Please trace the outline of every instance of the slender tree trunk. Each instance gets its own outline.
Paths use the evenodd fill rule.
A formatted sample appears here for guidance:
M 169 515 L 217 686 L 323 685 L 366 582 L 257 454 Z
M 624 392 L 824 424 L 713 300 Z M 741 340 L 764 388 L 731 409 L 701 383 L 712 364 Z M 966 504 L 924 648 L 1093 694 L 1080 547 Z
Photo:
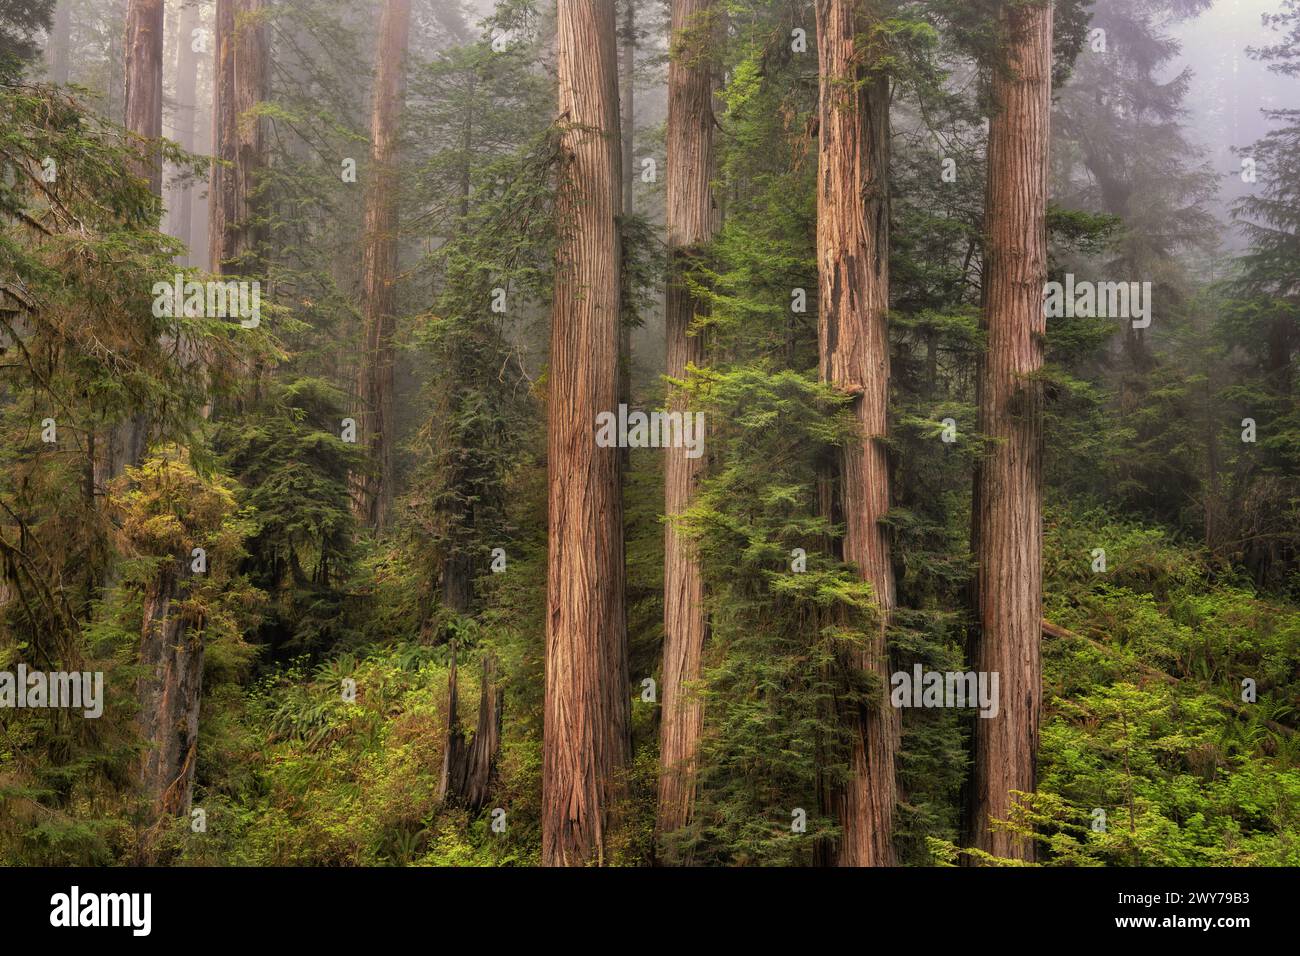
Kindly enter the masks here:
M 397 172 L 399 121 L 405 95 L 405 64 L 410 22 L 410 0 L 385 0 L 381 20 L 371 124 L 371 171 L 366 200 L 363 266 L 363 349 L 358 385 L 358 438 L 367 444 L 371 471 L 354 484 L 354 513 L 370 528 L 381 529 L 387 521 L 393 497 L 394 400 L 394 351 L 392 343 L 395 320 L 394 282 L 397 269 Z
M 635 131 L 634 116 L 636 37 L 635 0 L 625 0 L 621 33 L 621 45 L 620 80 L 622 107 L 622 156 L 623 212 L 628 215 L 632 214 L 634 205 L 634 135 Z
M 58 84 L 65 84 L 69 81 L 70 71 L 72 23 L 71 10 L 72 0 L 57 0 L 49 41 L 47 45 L 47 60 L 51 82 Z
M 255 220 L 253 195 L 264 155 L 262 122 L 245 116 L 266 98 L 267 54 L 263 16 L 264 0 L 216 0 L 214 72 L 213 155 L 227 165 L 214 164 L 209 191 L 209 264 L 212 273 L 239 275 L 257 273 L 257 251 L 263 230 Z
M 882 522 L 890 505 L 888 456 L 885 444 L 890 366 L 887 325 L 889 237 L 889 79 L 871 68 L 873 53 L 860 47 L 872 17 L 864 0 L 819 0 L 817 7 L 820 97 L 817 245 L 820 302 L 819 331 L 820 378 L 851 394 L 863 440 L 844 449 L 838 470 L 844 530 L 843 555 L 872 587 L 880 617 L 866 646 L 849 660 L 850 667 L 876 673 L 887 688 L 890 670 L 885 636 L 896 596 L 888 533 Z M 848 866 L 893 865 L 892 825 L 895 800 L 895 759 L 899 744 L 899 717 L 885 695 L 877 705 L 854 708 L 847 716 L 852 731 L 850 779 L 830 796 L 842 828 L 837 863 Z
M 1042 301 L 1047 262 L 1045 216 L 1047 195 L 1053 13 L 1051 3 L 1003 4 L 999 16 L 999 35 L 1005 60 L 992 71 L 993 115 L 990 120 L 986 205 L 986 261 L 983 321 L 988 340 L 978 382 L 979 429 L 989 445 L 977 474 L 972 536 L 977 561 L 974 660 L 978 672 L 999 674 L 1001 704 L 996 717 L 974 719 L 972 780 L 969 795 L 968 838 L 972 846 L 1005 857 L 1033 860 L 1033 842 L 990 829 L 990 820 L 1009 818 L 1015 801 L 1010 791 L 1034 791 L 1041 702 L 1040 636 L 1042 613 L 1041 523 L 1043 390 L 1035 377 L 1042 367 L 1045 323 Z
M 670 267 L 665 304 L 666 346 L 666 375 L 683 379 L 688 365 L 704 363 L 702 339 L 688 333 L 694 318 L 707 310 L 707 303 L 693 297 L 683 279 L 701 248 L 715 236 L 719 225 L 718 209 L 710 185 L 715 170 L 712 45 L 719 10 L 713 0 L 674 0 L 672 11 L 673 48 L 669 68 L 666 225 Z M 692 546 L 679 534 L 671 519 L 687 508 L 704 472 L 704 457 L 688 458 L 685 448 L 665 448 L 665 513 L 670 520 L 665 529 L 663 673 L 662 677 L 661 770 L 658 799 L 658 829 L 667 834 L 688 822 L 693 801 L 695 764 L 703 720 L 702 706 L 691 685 L 698 681 L 707 628 L 700 564 Z M 671 410 L 685 412 L 685 403 L 675 400 Z
M 200 11 L 196 0 L 191 0 L 182 7 L 178 22 L 175 70 L 175 122 L 178 143 L 187 151 L 194 152 L 196 143 L 196 121 L 197 109 L 196 96 L 200 54 L 192 50 L 192 31 L 200 26 Z M 186 244 L 188 260 L 192 261 L 190 250 L 192 242 L 193 185 L 188 179 L 179 182 L 172 194 L 168 215 L 169 233 Z
M 621 108 L 623 216 L 632 216 L 634 209 L 634 189 L 635 75 L 636 39 L 635 28 L 635 0 L 623 0 L 623 20 L 621 30 L 620 92 Z M 631 327 L 626 314 L 620 324 L 619 369 L 619 401 L 631 405 L 631 374 L 632 370 Z M 626 285 L 626 270 L 624 270 L 624 285 L 621 292 L 624 311 L 630 313 L 629 302 L 632 291 Z M 621 466 L 626 468 L 628 451 L 624 449 Z
M 621 786 L 618 777 L 630 758 L 629 697 L 624 589 L 623 513 L 618 449 L 596 446 L 596 414 L 613 411 L 617 400 L 620 305 L 620 151 L 614 5 L 608 0 L 561 0 L 556 11 L 562 160 L 557 199 L 558 234 L 548 402 L 548 572 L 542 814 L 543 863 L 547 865 L 603 864 Z

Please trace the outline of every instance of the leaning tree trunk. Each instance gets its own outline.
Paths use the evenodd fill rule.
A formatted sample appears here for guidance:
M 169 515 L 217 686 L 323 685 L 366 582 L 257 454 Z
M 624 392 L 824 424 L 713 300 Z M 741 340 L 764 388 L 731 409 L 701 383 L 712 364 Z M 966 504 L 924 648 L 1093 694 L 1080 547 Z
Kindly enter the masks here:
M 880 614 L 862 649 L 851 654 L 850 668 L 875 673 L 886 688 L 890 679 L 886 633 L 894 603 L 895 589 L 888 534 L 883 521 L 890 504 L 888 455 L 885 443 L 890 366 L 887 326 L 889 237 L 888 233 L 889 77 L 872 69 L 873 52 L 860 46 L 870 24 L 864 0 L 819 0 L 817 6 L 820 94 L 817 247 L 820 304 L 819 327 L 820 373 L 822 380 L 851 395 L 862 439 L 844 448 L 839 467 L 840 505 L 845 527 L 843 555 L 871 586 Z M 895 799 L 895 761 L 900 734 L 898 713 L 883 695 L 878 704 L 854 706 L 846 716 L 851 731 L 850 778 L 828 794 L 842 829 L 836 862 L 848 866 L 893 865 L 892 826 Z
M 620 305 L 620 153 L 614 4 L 607 0 L 560 0 L 557 17 L 561 161 L 556 208 L 558 228 L 548 403 L 548 568 L 542 810 L 543 863 L 547 865 L 603 864 L 620 789 L 619 776 L 630 757 L 629 698 L 624 590 L 623 513 L 618 449 L 596 446 L 596 414 L 613 411 L 617 400 Z
M 1042 600 L 1041 532 L 1043 388 L 1036 378 L 1043 365 L 1044 312 L 1042 303 L 1047 263 L 1045 216 L 1047 194 L 1053 15 L 1050 1 L 1030 4 L 1004 4 L 999 14 L 999 34 L 1006 61 L 993 70 L 986 204 L 986 261 L 983 320 L 988 342 L 978 379 L 978 427 L 988 447 L 977 473 L 972 538 L 977 561 L 974 660 L 978 672 L 999 674 L 1001 704 L 997 717 L 975 719 L 967 827 L 970 845 L 1000 856 L 1033 860 L 1032 842 L 989 827 L 993 819 L 1009 819 L 1015 801 L 1011 791 L 1034 791 L 1041 702 L 1040 636 Z
M 146 589 L 143 601 L 143 620 L 140 662 L 142 673 L 137 687 L 141 708 L 138 721 L 141 734 L 148 747 L 142 759 L 140 780 L 143 794 L 155 820 L 190 815 L 197 747 L 204 650 L 201 633 L 186 620 L 181 605 L 182 561 L 165 563 Z
M 392 342 L 395 318 L 394 281 L 397 268 L 397 209 L 396 202 L 399 119 L 405 94 L 405 64 L 410 22 L 411 0 L 385 0 L 380 22 L 377 55 L 378 70 L 373 99 L 371 126 L 371 177 L 366 198 L 363 268 L 363 348 L 358 380 L 358 439 L 367 446 L 371 472 L 354 477 L 353 504 L 357 518 L 372 529 L 382 528 L 389 514 L 393 495 L 394 400 L 394 351 Z
M 666 225 L 670 268 L 665 304 L 666 346 L 666 376 L 683 379 L 690 364 L 703 364 L 703 342 L 689 332 L 694 318 L 707 310 L 707 303 L 693 296 L 684 280 L 693 260 L 717 232 L 720 215 L 709 185 L 714 174 L 712 38 L 718 9 L 713 0 L 675 0 L 672 11 L 673 50 L 669 68 Z M 703 706 L 691 685 L 698 681 L 707 628 L 700 564 L 692 546 L 679 532 L 672 519 L 688 507 L 704 471 L 704 457 L 688 458 L 685 448 L 665 448 L 665 526 L 663 697 L 657 827 L 664 834 L 678 829 L 688 822 L 693 801 L 695 763 L 703 722 Z M 685 403 L 674 399 L 672 410 L 686 412 Z

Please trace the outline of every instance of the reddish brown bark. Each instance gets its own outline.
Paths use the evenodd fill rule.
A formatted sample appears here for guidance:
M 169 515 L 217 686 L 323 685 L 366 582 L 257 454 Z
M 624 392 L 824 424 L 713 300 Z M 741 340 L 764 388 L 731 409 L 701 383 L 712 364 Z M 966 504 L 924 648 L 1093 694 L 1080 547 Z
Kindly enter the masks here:
M 704 362 L 701 338 L 687 333 L 695 317 L 707 308 L 691 294 L 682 278 L 693 257 L 718 232 L 719 216 L 710 185 L 714 171 L 713 110 L 714 75 L 710 58 L 716 8 L 713 0 L 675 0 L 672 11 L 673 52 L 669 67 L 666 224 L 670 266 L 665 306 L 667 376 L 685 378 L 688 365 Z M 662 832 L 674 831 L 687 823 L 693 802 L 695 765 L 703 720 L 702 705 L 690 686 L 700 678 L 700 665 L 707 629 L 700 565 L 691 545 L 680 535 L 671 518 L 686 509 L 704 472 L 704 457 L 688 458 L 685 448 L 665 448 L 665 513 L 670 519 L 665 529 L 664 634 L 662 688 L 661 759 L 657 827 Z M 675 401 L 672 408 L 685 411 L 684 403 Z
M 138 136 L 155 143 L 162 136 L 162 91 L 163 69 L 164 0 L 130 0 L 127 11 L 125 102 L 125 128 Z M 150 146 L 150 158 L 137 166 L 135 173 L 148 181 L 153 192 L 161 196 L 161 162 L 156 150 Z
M 265 99 L 267 45 L 263 20 L 265 0 L 216 0 L 214 72 L 213 147 L 215 157 L 224 163 L 214 163 L 209 192 L 209 249 L 210 271 L 219 274 L 257 274 L 256 251 L 263 232 L 255 217 L 254 198 L 257 177 L 263 163 L 263 122 L 251 113 Z
M 871 69 L 871 49 L 863 46 L 873 14 L 865 0 L 818 0 L 817 13 L 820 89 L 817 247 L 820 297 L 819 338 L 821 379 L 850 393 L 863 440 L 846 447 L 840 461 L 840 506 L 845 528 L 843 555 L 871 586 L 880 614 L 866 647 L 853 653 L 848 666 L 876 673 L 887 688 L 889 677 L 886 629 L 895 601 L 895 587 L 887 531 L 882 522 L 890 504 L 888 454 L 881 440 L 886 434 L 889 378 L 888 309 L 888 231 L 889 79 Z M 850 779 L 829 795 L 842 829 L 836 862 L 848 866 L 893 865 L 892 827 L 895 799 L 895 758 L 899 744 L 899 717 L 885 695 L 875 706 L 853 706 L 845 716 L 851 730 Z
M 557 196 L 558 235 L 548 393 L 548 571 L 542 813 L 543 864 L 580 865 L 605 862 L 616 804 L 621 794 L 620 775 L 630 756 L 627 642 L 624 603 L 623 513 L 618 449 L 596 445 L 596 415 L 616 410 L 620 307 L 620 150 L 614 4 L 606 0 L 563 0 L 556 11 L 562 157 Z
M 399 121 L 405 95 L 405 59 L 408 46 L 411 0 L 385 0 L 380 22 L 375 85 L 371 121 L 371 161 L 366 201 L 363 264 L 363 349 L 358 380 L 358 440 L 367 447 L 372 471 L 354 480 L 354 510 L 360 520 L 371 528 L 382 529 L 391 508 L 393 493 L 394 402 L 394 351 L 392 341 L 395 324 L 394 282 L 397 270 L 397 172 Z
M 999 674 L 1001 702 L 997 717 L 974 719 L 972 779 L 969 794 L 968 838 L 971 845 L 999 856 L 1033 860 L 1032 842 L 990 828 L 991 819 L 1009 819 L 1014 801 L 1011 791 L 1034 790 L 1041 702 L 1040 648 L 1042 597 L 1041 534 L 1043 388 L 1035 377 L 1042 367 L 1045 326 L 1043 299 L 1047 262 L 1045 217 L 1047 194 L 1053 15 L 1050 2 L 1035 4 L 1004 4 L 998 19 L 1003 60 L 993 72 L 986 203 L 986 261 L 983 318 L 988 344 L 978 378 L 978 428 L 987 441 L 987 454 L 977 471 L 972 536 L 977 563 L 974 664 L 978 671 Z

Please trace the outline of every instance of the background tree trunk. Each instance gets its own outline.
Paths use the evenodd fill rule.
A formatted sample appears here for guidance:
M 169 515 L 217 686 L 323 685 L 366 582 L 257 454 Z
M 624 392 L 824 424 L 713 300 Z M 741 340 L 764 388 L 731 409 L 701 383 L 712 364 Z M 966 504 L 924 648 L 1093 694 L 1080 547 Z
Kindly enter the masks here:
M 375 529 L 382 528 L 390 512 L 393 494 L 394 392 L 394 353 L 392 343 L 395 319 L 395 299 L 393 285 L 397 269 L 397 212 L 396 197 L 399 121 L 405 95 L 405 64 L 410 24 L 411 0 L 385 0 L 381 19 L 371 123 L 371 168 L 366 200 L 363 264 L 363 349 L 358 384 L 358 440 L 367 445 L 372 472 L 354 482 L 354 511 L 360 521 Z
M 215 29 L 213 148 L 215 157 L 230 165 L 214 164 L 209 191 L 209 253 L 211 273 L 244 275 L 257 273 L 256 254 L 263 230 L 254 220 L 253 192 L 263 160 L 263 122 L 254 119 L 241 123 L 239 119 L 265 99 L 267 52 L 262 14 L 265 0 L 216 0 Z
M 57 84 L 65 84 L 69 81 L 70 71 L 72 23 L 71 10 L 72 0 L 57 0 L 48 44 L 46 50 L 48 67 L 51 81 Z
M 987 241 L 983 320 L 988 343 L 978 380 L 979 430 L 988 443 L 987 456 L 978 468 L 972 537 L 977 564 L 974 664 L 978 671 L 999 674 L 1001 705 L 997 717 L 974 719 L 972 776 L 968 814 L 969 844 L 1000 856 L 1033 860 L 1033 843 L 1004 832 L 990 832 L 990 819 L 1007 819 L 1014 801 L 1009 792 L 1034 790 L 1041 701 L 1040 631 L 1042 614 L 1042 384 L 1033 378 L 1042 368 L 1045 327 L 1043 292 L 1047 274 L 1046 213 L 1051 82 L 1053 13 L 1050 2 L 1022 5 L 1004 4 L 999 14 L 999 33 L 1005 60 L 992 71 L 993 115 L 990 120 L 987 191 L 985 209 Z
M 634 209 L 635 70 L 636 42 L 635 0 L 623 0 L 623 18 L 620 30 L 621 52 L 620 70 L 622 177 L 622 212 L 625 217 L 633 215 Z M 624 269 L 624 284 L 621 291 L 623 309 L 628 313 L 620 322 L 619 366 L 619 401 L 630 406 L 632 401 L 631 389 L 632 367 L 631 324 L 629 320 L 631 315 L 630 298 L 633 292 L 626 285 L 627 275 Z M 624 448 L 620 467 L 626 468 L 628 461 L 628 450 Z
M 667 376 L 684 378 L 688 364 L 703 364 L 703 343 L 699 337 L 687 334 L 694 318 L 708 306 L 691 295 L 682 278 L 700 248 L 714 237 L 719 225 L 718 208 L 710 187 L 715 168 L 713 134 L 714 73 L 711 60 L 716 11 L 713 0 L 674 0 L 672 15 L 673 52 L 669 67 L 666 230 L 670 268 L 665 305 Z M 700 677 L 700 663 L 707 630 L 701 570 L 692 546 L 684 540 L 671 522 L 665 527 L 663 679 L 662 683 L 661 764 L 657 827 L 664 833 L 678 829 L 689 820 L 694 788 L 694 767 L 703 721 L 702 705 L 688 686 Z M 688 506 L 704 471 L 704 456 L 688 459 L 685 448 L 665 448 L 665 514 L 671 518 Z M 684 411 L 684 403 L 676 402 L 672 408 Z
M 882 521 L 890 505 L 888 454 L 881 440 L 888 431 L 889 347 L 887 327 L 889 235 L 889 79 L 868 69 L 873 55 L 860 49 L 869 24 L 862 0 L 819 0 L 817 8 L 820 96 L 817 252 L 820 302 L 819 328 L 820 378 L 855 395 L 854 408 L 863 439 L 844 449 L 840 464 L 840 495 L 845 531 L 843 555 L 871 585 L 880 613 L 868 647 L 850 658 L 849 667 L 876 673 L 887 689 L 890 669 L 885 634 L 896 597 L 888 534 Z M 885 695 L 878 704 L 846 714 L 851 731 L 851 775 L 845 786 L 829 794 L 843 830 L 836 861 L 847 866 L 893 865 L 892 827 L 895 799 L 895 758 L 899 744 L 899 716 Z
M 620 311 L 620 151 L 614 5 L 608 0 L 563 0 L 556 11 L 562 158 L 557 199 L 558 235 L 548 395 L 548 574 L 542 816 L 543 864 L 579 865 L 604 862 L 614 806 L 621 790 L 618 778 L 630 755 L 627 641 L 624 601 L 623 515 L 618 449 L 596 446 L 596 413 L 616 410 Z
M 192 50 L 192 31 L 200 26 L 200 12 L 197 0 L 182 5 L 178 21 L 175 71 L 175 124 L 177 131 L 177 141 L 187 151 L 194 152 L 196 143 L 197 109 L 196 96 L 200 54 Z M 193 185 L 187 178 L 176 184 L 172 192 L 168 213 L 168 233 L 185 243 L 189 251 L 193 237 Z M 193 261 L 192 255 L 187 251 L 187 261 Z
M 155 144 L 162 134 L 163 44 L 165 7 L 163 0 L 129 0 L 126 19 L 124 102 L 126 130 Z M 136 415 L 109 428 L 100 444 L 101 456 L 97 464 L 96 487 L 102 489 L 128 467 L 138 466 L 144 457 L 148 443 L 149 423 L 146 416 Z M 133 165 L 133 172 L 148 182 L 153 193 L 161 197 L 162 181 L 161 158 L 151 144 L 147 156 Z
M 130 0 L 127 13 L 125 104 L 126 128 L 138 136 L 155 142 L 162 134 L 163 47 L 165 6 L 163 0 Z M 137 166 L 137 174 L 148 181 L 153 192 L 161 197 L 162 162 L 155 152 L 153 158 Z

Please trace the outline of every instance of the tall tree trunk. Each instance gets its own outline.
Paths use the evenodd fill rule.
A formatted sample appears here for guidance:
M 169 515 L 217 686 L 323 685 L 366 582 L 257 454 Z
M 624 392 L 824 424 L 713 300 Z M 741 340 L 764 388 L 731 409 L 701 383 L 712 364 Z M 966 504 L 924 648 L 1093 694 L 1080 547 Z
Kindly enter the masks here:
M 983 317 L 988 342 L 978 379 L 978 427 L 988 449 L 977 473 L 972 536 L 977 563 L 974 662 L 978 672 L 999 674 L 1001 704 L 996 717 L 974 719 L 972 780 L 969 792 L 968 838 L 972 846 L 1001 856 L 1033 860 L 1033 842 L 990 829 L 990 820 L 1009 818 L 1015 800 L 1010 792 L 1034 790 L 1041 703 L 1040 629 L 1042 616 L 1041 539 L 1043 389 L 1035 377 L 1042 369 L 1045 322 L 1042 300 L 1047 264 L 1045 216 L 1047 196 L 1053 14 L 1050 2 L 1002 5 L 999 15 L 999 46 L 1005 58 L 992 72 L 993 115 L 990 119 L 986 205 L 986 262 Z
M 130 0 L 127 13 L 125 108 L 127 130 L 155 143 L 162 135 L 162 99 L 163 77 L 164 0 Z M 160 197 L 162 177 L 161 160 L 151 147 L 151 158 L 136 166 L 135 173 L 148 181 L 153 192 Z
M 209 192 L 209 269 L 216 274 L 244 275 L 257 273 L 257 252 L 263 229 L 254 221 L 253 193 L 263 161 L 263 123 L 245 116 L 265 99 L 267 52 L 263 16 L 264 0 L 216 0 L 214 69 L 213 152 L 222 163 L 214 163 Z
M 371 118 L 371 168 L 366 200 L 363 264 L 363 348 L 358 384 L 358 437 L 368 448 L 371 471 L 354 482 L 354 510 L 360 521 L 377 530 L 384 526 L 391 508 L 393 493 L 394 400 L 394 352 L 392 342 L 395 319 L 394 281 L 397 269 L 397 166 L 399 123 L 405 92 L 405 64 L 410 22 L 410 0 L 385 0 L 380 22 L 377 61 L 378 66 Z
M 673 48 L 669 68 L 666 225 L 670 268 L 665 302 L 666 375 L 683 379 L 689 364 L 703 364 L 704 354 L 702 339 L 688 333 L 695 316 L 707 311 L 707 303 L 694 298 L 683 279 L 701 248 L 715 236 L 719 225 L 718 209 L 710 185 L 715 169 L 713 133 L 714 53 L 712 45 L 719 10 L 713 0 L 674 0 L 672 11 Z M 671 519 L 687 508 L 704 472 L 704 457 L 688 458 L 686 448 L 665 448 L 665 514 L 670 519 L 665 529 L 663 671 L 662 675 L 661 774 L 659 783 L 657 827 L 664 834 L 680 828 L 688 821 L 693 801 L 695 764 L 703 720 L 702 704 L 689 686 L 698 681 L 707 628 L 700 564 L 692 546 L 679 534 Z M 686 412 L 684 403 L 676 401 L 672 410 Z
M 57 0 L 49 41 L 46 48 L 47 62 L 51 81 L 57 84 L 65 84 L 69 81 L 70 71 L 72 25 L 71 8 L 72 0 Z
M 126 20 L 124 104 L 126 130 L 150 142 L 148 147 L 139 146 L 146 154 L 131 165 L 134 173 L 148 182 L 153 193 L 161 197 L 162 175 L 161 159 L 155 146 L 162 133 L 162 100 L 164 17 L 164 0 L 129 0 Z M 145 454 L 148 439 L 149 423 L 146 416 L 138 414 L 109 428 L 102 444 L 96 486 L 102 488 L 128 468 L 139 465 Z
M 635 0 L 625 0 L 621 30 L 621 47 L 620 80 L 622 111 L 621 116 L 623 209 L 624 215 L 632 215 L 634 207 L 634 138 L 635 128 L 634 117 L 636 37 Z
M 194 152 L 196 143 L 196 123 L 197 111 L 196 94 L 200 55 L 192 51 L 192 31 L 200 26 L 200 12 L 197 0 L 192 0 L 183 4 L 178 20 L 175 71 L 175 122 L 178 143 L 187 151 Z M 188 179 L 183 179 L 172 192 L 168 213 L 168 230 L 171 235 L 185 243 L 187 248 L 186 259 L 193 261 L 190 249 L 192 241 L 193 185 Z
M 620 30 L 621 50 L 620 73 L 622 177 L 623 201 L 622 210 L 624 217 L 633 215 L 634 203 L 635 59 L 636 53 L 635 14 L 635 0 L 623 0 L 623 22 Z M 619 402 L 631 405 L 631 379 L 632 367 L 630 309 L 629 304 L 632 291 L 626 286 L 627 272 L 624 268 L 623 274 L 624 284 L 621 290 L 623 308 L 628 313 L 620 323 L 619 368 Z M 625 469 L 628 463 L 628 450 L 624 449 L 621 464 Z
M 140 705 L 139 729 L 149 748 L 142 757 L 141 774 L 142 791 L 156 822 L 171 816 L 188 816 L 191 808 L 197 745 L 204 651 L 201 633 L 191 626 L 181 609 L 181 561 L 164 565 L 144 593 L 140 662 L 142 673 L 137 685 Z
M 887 688 L 890 674 L 885 633 L 896 598 L 888 532 L 882 522 L 890 504 L 888 455 L 885 444 L 890 366 L 887 328 L 889 235 L 889 77 L 871 69 L 874 54 L 859 47 L 872 17 L 864 0 L 819 0 L 817 7 L 820 96 L 817 244 L 820 306 L 819 327 L 820 378 L 851 394 L 862 440 L 845 448 L 839 464 L 840 504 L 845 525 L 843 555 L 871 586 L 880 616 L 866 646 L 852 655 L 848 666 L 877 674 Z M 899 715 L 884 695 L 878 704 L 855 708 L 845 716 L 852 731 L 850 778 L 829 797 L 843 830 L 836 861 L 845 866 L 887 866 L 893 864 L 892 825 L 895 800 L 895 759 L 899 744 Z
M 557 199 L 558 227 L 548 402 L 548 573 L 542 815 L 543 862 L 547 865 L 603 864 L 620 789 L 619 776 L 630 757 L 629 696 L 624 589 L 623 513 L 618 449 L 596 446 L 596 414 L 613 411 L 617 400 L 620 305 L 620 151 L 614 5 L 608 0 L 561 0 L 556 11 L 562 160 Z

